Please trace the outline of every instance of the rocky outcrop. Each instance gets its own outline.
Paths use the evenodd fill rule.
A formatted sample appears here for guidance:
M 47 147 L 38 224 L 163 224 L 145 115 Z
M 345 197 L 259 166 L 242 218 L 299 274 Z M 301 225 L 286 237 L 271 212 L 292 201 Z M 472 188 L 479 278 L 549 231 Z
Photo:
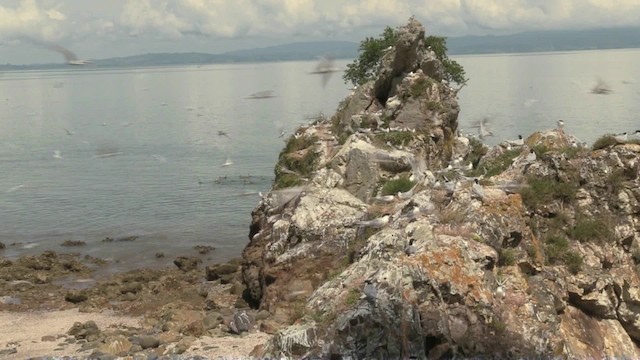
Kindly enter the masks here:
M 384 55 L 377 79 L 356 89 L 340 106 L 334 116 L 301 129 L 289 140 L 276 167 L 276 185 L 254 209 L 249 244 L 243 252 L 242 277 L 247 288 L 243 296 L 249 303 L 267 313 L 282 327 L 262 350 L 265 355 L 316 358 L 442 358 L 455 356 L 603 358 L 617 356 L 640 357 L 640 281 L 635 268 L 640 261 L 637 215 L 640 211 L 638 144 L 613 144 L 593 151 L 559 128 L 530 135 L 521 146 L 506 145 L 488 148 L 475 139 L 457 135 L 458 108 L 455 91 L 442 81 L 444 69 L 433 53 L 424 47 L 424 29 L 414 18 L 400 32 L 398 43 Z

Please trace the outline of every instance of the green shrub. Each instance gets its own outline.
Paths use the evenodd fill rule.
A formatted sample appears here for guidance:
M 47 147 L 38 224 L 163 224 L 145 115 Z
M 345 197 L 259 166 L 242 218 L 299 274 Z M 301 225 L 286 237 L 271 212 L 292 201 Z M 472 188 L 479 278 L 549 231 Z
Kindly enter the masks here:
M 382 191 L 382 195 L 394 195 L 400 192 L 405 192 L 411 190 L 415 186 L 415 182 L 411 181 L 408 177 L 404 176 L 394 180 L 390 180 L 383 186 Z
M 472 170 L 467 174 L 470 176 L 479 176 L 484 174 L 485 178 L 488 178 L 500 174 L 506 170 L 513 163 L 513 159 L 521 154 L 521 149 L 512 149 L 505 152 L 499 156 L 483 163 L 479 166 Z
M 547 263 L 552 265 L 563 264 L 566 266 L 568 271 L 576 275 L 581 269 L 583 262 L 582 256 L 578 253 L 570 249 L 570 242 L 566 237 L 559 235 L 551 235 L 545 239 L 545 252 Z
M 510 266 L 515 265 L 516 261 L 516 252 L 514 249 L 508 248 L 501 248 L 499 252 L 498 266 Z
M 345 301 L 346 304 L 352 306 L 357 304 L 359 299 L 361 295 L 361 293 L 359 289 L 352 288 L 347 295 L 347 297 Z
M 445 109 L 441 102 L 435 101 L 428 101 L 426 104 L 426 109 L 433 112 L 439 112 Z
M 567 238 L 563 236 L 559 235 L 551 235 L 544 240 L 545 246 L 545 251 L 546 259 L 549 264 L 558 264 L 563 262 L 566 255 L 569 249 L 569 242 Z
M 410 90 L 410 95 L 413 97 L 417 98 L 423 96 L 426 92 L 429 87 L 433 84 L 433 80 L 430 79 L 426 77 L 419 77 L 412 83 L 409 90 Z
M 611 224 L 609 224 L 602 218 L 585 219 L 583 215 L 576 218 L 576 223 L 570 233 L 572 237 L 581 242 L 596 242 L 600 243 L 608 241 L 612 238 Z
M 281 151 L 280 156 L 297 151 L 305 149 L 315 144 L 318 140 L 318 136 L 300 136 L 296 138 L 295 136 L 291 136 L 287 141 L 285 148 Z
M 405 146 L 411 143 L 413 139 L 413 133 L 408 131 L 394 131 L 386 133 L 386 132 L 379 133 L 375 135 L 374 140 L 377 145 L 386 145 L 388 141 L 389 144 L 396 146 Z
M 374 79 L 378 70 L 378 65 L 386 50 L 390 46 L 394 46 L 398 38 L 398 30 L 392 28 L 387 26 L 378 38 L 368 37 L 360 43 L 359 50 L 359 57 L 350 64 L 348 64 L 343 76 L 344 81 L 353 83 L 355 85 L 360 85 Z M 444 80 L 462 85 L 466 83 L 464 68 L 457 62 L 448 58 L 447 53 L 446 38 L 437 36 L 427 36 L 425 39 L 425 47 L 431 47 L 431 49 L 442 63 L 444 68 Z
M 352 135 L 349 131 L 341 133 L 338 137 L 338 142 L 340 145 L 344 145 L 348 139 L 351 135 Z
M 276 175 L 275 184 L 275 189 L 282 189 L 290 187 L 297 186 L 302 184 L 302 181 L 300 177 L 294 174 L 287 174 L 281 173 L 283 174 Z
M 530 207 L 535 208 L 543 204 L 547 204 L 556 199 L 570 204 L 575 198 L 578 188 L 573 182 L 563 182 L 551 177 L 541 177 L 530 176 L 526 178 L 528 186 L 523 188 L 520 193 L 524 204 Z
M 578 253 L 573 251 L 568 251 L 565 256 L 564 260 L 568 270 L 574 275 L 578 273 L 581 269 L 583 262 L 582 256 Z
M 592 146 L 592 150 L 597 150 L 609 147 L 617 144 L 617 142 L 612 134 L 605 134 L 596 140 Z

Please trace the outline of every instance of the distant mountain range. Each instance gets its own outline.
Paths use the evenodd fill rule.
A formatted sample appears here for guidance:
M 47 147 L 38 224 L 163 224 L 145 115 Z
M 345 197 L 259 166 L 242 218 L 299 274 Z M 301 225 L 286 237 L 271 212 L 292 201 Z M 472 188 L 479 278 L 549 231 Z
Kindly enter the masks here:
M 590 30 L 525 32 L 511 35 L 449 37 L 447 43 L 450 55 L 470 54 L 513 53 L 586 50 L 597 49 L 640 48 L 640 27 L 627 28 L 599 29 Z M 219 54 L 201 53 L 157 53 L 95 60 L 88 66 L 95 67 L 132 67 L 165 66 L 228 63 L 241 63 L 279 61 L 313 60 L 323 56 L 331 56 L 337 59 L 352 59 L 358 56 L 359 43 L 344 41 L 325 41 L 323 42 L 302 42 L 259 48 L 234 51 Z M 69 66 L 65 64 L 15 65 L 0 65 L 0 70 L 31 70 L 65 68 Z

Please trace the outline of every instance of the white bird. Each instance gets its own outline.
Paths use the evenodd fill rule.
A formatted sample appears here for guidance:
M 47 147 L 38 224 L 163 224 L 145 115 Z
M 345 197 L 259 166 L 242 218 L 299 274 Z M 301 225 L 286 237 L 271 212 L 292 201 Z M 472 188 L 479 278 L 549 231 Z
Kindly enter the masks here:
M 448 196 L 452 196 L 454 193 L 456 189 L 457 185 L 457 181 L 452 180 L 450 181 L 446 181 L 444 184 L 444 188 Z
M 636 130 L 632 135 L 633 136 L 640 137 L 640 130 Z
M 524 145 L 524 141 L 522 137 L 522 135 L 518 135 L 518 139 L 516 140 L 506 140 L 507 144 L 511 145 L 512 146 L 522 146 Z
M 381 195 L 375 197 L 375 200 L 382 202 L 391 202 L 397 199 L 396 198 L 394 195 Z
M 472 198 L 477 198 L 481 200 L 481 201 L 484 200 L 485 195 L 483 187 L 479 184 L 479 180 L 476 178 L 475 180 L 474 178 L 474 182 L 472 185 Z
M 275 92 L 272 90 L 265 90 L 267 91 L 262 91 L 251 94 L 250 95 L 245 98 L 247 99 L 263 99 L 272 98 L 276 97 Z
M 411 189 L 405 192 L 399 192 L 396 194 L 399 199 L 404 200 L 410 199 L 413 195 L 413 192 L 414 188 Z
M 627 132 L 622 132 L 624 133 L 614 135 L 614 139 L 618 142 L 620 143 L 624 143 L 628 141 L 628 136 Z
M 163 156 L 158 154 L 154 154 L 152 155 L 151 155 L 156 161 L 164 163 L 165 162 L 167 162 L 167 159 Z
M 16 191 L 26 186 L 23 184 L 21 184 L 10 188 L 5 192 L 7 193 L 11 193 Z
M 278 138 L 283 138 L 286 134 L 287 132 L 285 130 L 281 130 L 279 134 Z
M 557 121 L 557 124 L 558 128 L 562 130 L 563 129 L 564 129 L 565 122 L 564 121 L 560 119 L 560 120 Z
M 371 280 L 367 279 L 366 281 L 365 279 L 365 284 L 362 291 L 363 291 L 364 296 L 367 301 L 372 304 L 375 304 L 377 296 L 377 290 L 374 284 L 373 284 Z
M 493 136 L 493 134 L 488 128 L 489 119 L 485 118 L 479 122 L 479 137 L 481 140 L 489 136 Z
M 54 158 L 59 159 L 63 159 L 63 157 L 61 155 L 61 151 L 58 150 L 54 150 L 53 155 Z
M 404 250 L 406 255 L 409 256 L 410 256 L 416 253 L 417 251 L 417 249 L 415 245 L 414 246 L 415 239 L 413 238 L 412 237 L 409 241 L 408 245 L 406 246 Z
M 536 153 L 535 153 L 534 149 L 530 149 L 530 150 L 529 154 L 526 155 L 525 160 L 530 163 L 536 161 L 537 159 Z
M 228 157 L 227 157 L 225 162 L 221 165 L 224 167 L 226 167 L 234 164 L 232 160 Z
M 361 220 L 355 221 L 353 225 L 356 225 L 361 227 L 380 228 L 384 227 L 385 226 L 389 223 L 390 219 L 390 215 L 389 214 L 385 214 L 385 215 L 379 218 L 374 219 L 370 220 Z
M 409 159 L 409 161 L 411 168 L 411 174 L 409 180 L 415 183 L 420 183 L 424 179 L 426 170 L 427 170 L 425 158 L 421 157 L 413 157 Z

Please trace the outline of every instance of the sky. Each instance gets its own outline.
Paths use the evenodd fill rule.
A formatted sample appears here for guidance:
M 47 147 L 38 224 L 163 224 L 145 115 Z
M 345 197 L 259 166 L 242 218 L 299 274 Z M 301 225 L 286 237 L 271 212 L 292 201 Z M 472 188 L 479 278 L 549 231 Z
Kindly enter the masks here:
M 379 35 L 386 26 L 401 26 L 413 15 L 422 22 L 430 34 L 446 36 L 505 34 L 537 30 L 579 29 L 630 26 L 640 26 L 640 0 L 0 0 L 0 63 L 23 64 L 64 62 L 61 55 L 44 47 L 43 43 L 57 44 L 73 51 L 80 59 L 96 59 L 159 52 L 203 52 L 214 53 L 303 41 L 345 40 L 358 42 L 366 37 Z

